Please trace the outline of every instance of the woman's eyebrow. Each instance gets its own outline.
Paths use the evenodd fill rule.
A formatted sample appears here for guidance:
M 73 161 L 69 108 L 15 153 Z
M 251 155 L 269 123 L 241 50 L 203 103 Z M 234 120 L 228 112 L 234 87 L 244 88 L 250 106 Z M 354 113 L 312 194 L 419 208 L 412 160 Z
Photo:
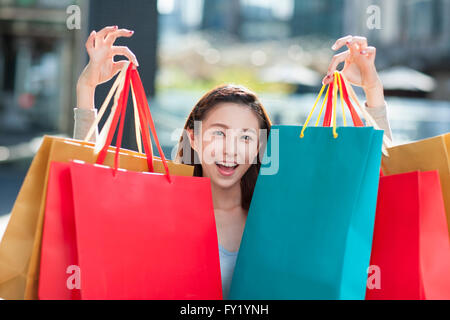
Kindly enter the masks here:
M 220 123 L 214 123 L 210 125 L 213 126 L 218 126 L 223 127 L 228 129 L 229 128 L 226 124 Z M 243 128 L 240 130 L 245 132 L 248 131 L 252 132 L 256 134 L 256 130 L 252 128 Z
M 222 123 L 214 123 L 210 125 L 213 126 L 220 126 L 226 128 L 230 128 L 228 126 Z

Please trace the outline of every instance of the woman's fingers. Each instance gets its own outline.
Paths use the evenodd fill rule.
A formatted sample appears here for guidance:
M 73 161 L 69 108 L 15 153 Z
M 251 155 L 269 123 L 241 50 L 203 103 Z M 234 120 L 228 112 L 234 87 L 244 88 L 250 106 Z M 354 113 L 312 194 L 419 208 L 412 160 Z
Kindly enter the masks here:
M 331 58 L 330 66 L 329 64 L 327 75 L 331 75 L 336 71 L 337 67 L 340 63 L 344 62 L 350 54 L 349 50 L 346 51 L 335 55 L 334 55 L 332 59 Z
M 119 29 L 108 34 L 105 39 L 105 43 L 109 45 L 112 45 L 118 37 L 131 37 L 133 34 L 135 32 L 127 29 Z
M 85 44 L 87 50 L 89 54 L 90 54 L 93 49 L 94 49 L 96 33 L 94 29 L 89 36 Z
M 346 51 L 335 55 L 334 55 L 332 59 L 328 68 L 327 74 L 323 79 L 321 83 L 326 84 L 330 83 L 333 79 L 333 75 L 336 70 L 338 65 L 343 62 L 348 58 L 350 54 L 349 50 Z
M 342 46 L 347 45 L 349 49 L 352 54 L 363 50 L 367 48 L 367 38 L 359 36 L 354 36 L 348 35 L 337 40 L 335 43 L 332 47 L 332 49 L 336 51 L 337 50 L 341 48 Z
M 138 62 L 135 56 L 131 50 L 128 47 L 124 46 L 113 46 L 112 49 L 113 56 L 117 55 L 121 55 L 125 56 L 132 62 L 137 66 L 139 66 Z
M 361 50 L 360 54 L 368 56 L 373 56 L 371 55 L 375 56 L 376 54 L 376 48 L 372 46 L 368 46 L 370 47 L 366 47 L 365 49 Z
M 116 30 L 117 30 L 117 26 L 107 26 L 109 27 L 105 27 L 98 32 L 96 33 L 95 42 L 95 47 L 97 47 L 104 43 L 104 40 L 108 33 L 112 32 Z
M 367 40 L 365 37 L 355 36 L 353 36 L 349 44 L 352 46 L 355 46 L 356 44 L 357 49 L 362 50 L 364 50 L 367 46 Z
M 376 52 L 376 48 L 368 45 L 366 37 L 348 35 L 337 40 L 332 47 L 333 51 L 342 48 L 345 44 L 349 49 L 346 51 L 338 54 L 333 57 L 330 63 L 326 77 L 323 78 L 322 83 L 327 85 L 333 81 L 333 74 L 336 70 L 339 64 L 345 61 L 345 64 L 342 72 L 346 74 L 347 78 L 354 84 L 360 85 L 368 79 L 369 79 L 374 69 L 374 63 Z
M 97 35 L 96 39 L 99 39 L 104 40 L 105 37 L 110 33 L 116 30 L 117 30 L 118 26 L 108 26 L 106 27 L 105 27 L 98 32 L 97 31 Z
M 341 38 L 340 38 L 337 40 L 336 41 L 332 47 L 332 49 L 336 51 L 346 44 L 352 40 L 353 36 L 349 35 L 346 36 Z
M 114 62 L 113 65 L 113 76 L 117 74 L 117 72 L 118 72 L 124 67 L 126 63 L 128 63 L 129 62 L 125 60 L 121 60 L 121 61 Z

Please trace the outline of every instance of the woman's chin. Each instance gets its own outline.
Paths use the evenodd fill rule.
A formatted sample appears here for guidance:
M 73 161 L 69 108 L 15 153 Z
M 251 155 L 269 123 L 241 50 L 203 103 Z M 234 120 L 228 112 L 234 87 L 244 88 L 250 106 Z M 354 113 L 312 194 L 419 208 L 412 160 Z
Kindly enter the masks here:
M 240 183 L 240 180 L 234 181 L 236 180 L 226 180 L 222 179 L 218 178 L 220 179 L 215 179 L 212 183 L 216 184 L 214 185 L 222 189 L 229 189 L 236 185 L 236 184 Z
M 222 175 L 218 172 L 216 171 L 211 177 L 211 182 L 215 184 L 215 185 L 225 189 L 233 186 L 238 183 L 240 183 L 242 176 L 239 171 L 235 172 L 231 175 L 227 176 Z

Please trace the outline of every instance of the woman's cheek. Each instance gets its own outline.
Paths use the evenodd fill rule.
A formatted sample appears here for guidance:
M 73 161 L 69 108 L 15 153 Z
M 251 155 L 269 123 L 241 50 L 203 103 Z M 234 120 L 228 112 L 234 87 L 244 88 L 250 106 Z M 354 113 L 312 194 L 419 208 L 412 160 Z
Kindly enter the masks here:
M 221 159 L 216 159 L 216 155 L 221 155 L 223 152 L 223 148 L 224 144 L 223 139 L 218 139 L 214 138 L 208 139 L 203 140 L 202 144 L 203 162 L 205 162 L 208 164 L 214 164 L 216 160 L 220 160 Z
M 257 144 L 253 142 L 243 142 L 238 144 L 238 163 L 243 164 L 249 164 L 256 163 L 256 161 L 255 157 L 257 154 Z

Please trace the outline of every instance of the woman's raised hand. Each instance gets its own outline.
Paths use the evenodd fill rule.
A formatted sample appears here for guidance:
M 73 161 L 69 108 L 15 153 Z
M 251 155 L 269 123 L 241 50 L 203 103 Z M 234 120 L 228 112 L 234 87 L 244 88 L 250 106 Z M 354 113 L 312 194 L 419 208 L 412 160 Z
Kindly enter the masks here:
M 340 63 L 344 62 L 344 66 L 341 72 L 351 84 L 360 86 L 365 90 L 368 106 L 380 106 L 384 104 L 383 86 L 381 81 L 378 76 L 375 65 L 376 48 L 372 46 L 368 46 L 367 39 L 364 37 L 349 35 L 338 39 L 332 47 L 335 51 L 346 45 L 349 50 L 334 55 L 330 63 L 327 74 L 322 81 L 323 84 L 330 84 L 333 80 L 333 75 Z
M 125 46 L 114 46 L 113 44 L 118 37 L 131 37 L 134 32 L 126 29 L 120 29 L 116 26 L 108 26 L 98 32 L 92 31 L 85 44 L 90 60 L 80 77 L 79 81 L 86 85 L 96 86 L 109 80 L 123 67 L 126 62 L 125 60 L 114 62 L 114 56 L 119 55 L 127 56 L 128 60 L 138 65 L 137 59 L 131 50 Z
M 135 56 L 131 50 L 125 46 L 114 46 L 115 40 L 119 37 L 131 37 L 134 32 L 126 29 L 120 29 L 116 26 L 109 26 L 102 29 L 98 32 L 92 31 L 87 40 L 85 45 L 90 58 L 89 62 L 79 77 L 77 85 L 77 106 L 80 108 L 93 108 L 94 93 L 96 86 L 109 80 L 121 70 L 127 60 L 114 61 L 114 56 L 121 55 L 126 57 L 137 66 L 139 65 Z

